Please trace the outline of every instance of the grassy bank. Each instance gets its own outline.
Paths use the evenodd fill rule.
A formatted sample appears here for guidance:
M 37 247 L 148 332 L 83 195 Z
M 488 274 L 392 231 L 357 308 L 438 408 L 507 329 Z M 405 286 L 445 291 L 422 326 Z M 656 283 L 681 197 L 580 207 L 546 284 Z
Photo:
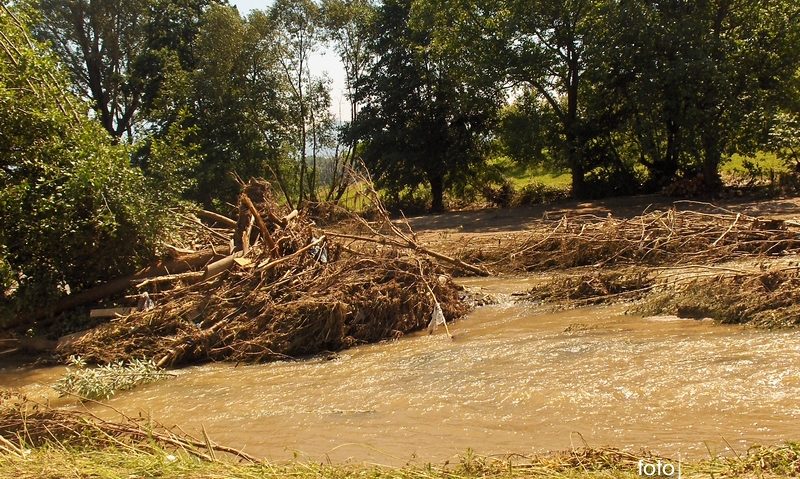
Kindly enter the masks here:
M 637 478 L 643 464 L 672 464 L 676 469 L 679 462 L 643 451 L 624 451 L 608 448 L 580 448 L 533 456 L 518 455 L 483 457 L 470 451 L 455 460 L 442 464 L 415 463 L 400 467 L 360 463 L 331 464 L 296 461 L 282 464 L 272 464 L 239 450 L 214 443 L 206 434 L 198 438 L 139 417 L 121 417 L 115 421 L 103 420 L 87 410 L 64 410 L 34 402 L 12 391 L 0 391 L 0 477 L 21 479 L 76 478 L 310 478 L 314 477 L 337 478 L 509 478 L 532 477 L 568 478 Z M 730 457 L 680 463 L 682 477 L 800 477 L 800 443 L 788 443 L 780 446 L 754 447 Z
M 452 464 L 436 465 L 409 465 L 397 468 L 365 464 L 317 464 L 296 462 L 287 464 L 243 464 L 221 459 L 208 461 L 166 450 L 142 449 L 130 446 L 114 448 L 71 448 L 50 444 L 30 451 L 24 457 L 8 454 L 0 455 L 0 477 L 13 477 L 18 479 L 79 478 L 243 478 L 351 478 L 422 479 L 513 478 L 534 477 L 563 478 L 639 478 L 639 456 L 611 449 L 582 449 L 527 458 L 515 457 L 512 462 L 508 459 L 491 459 L 469 454 Z M 757 447 L 738 457 L 686 462 L 681 464 L 682 478 L 715 478 L 800 477 L 800 444 L 788 444 L 774 447 Z M 678 466 L 676 461 L 651 457 L 644 460 L 655 464 L 658 460 Z

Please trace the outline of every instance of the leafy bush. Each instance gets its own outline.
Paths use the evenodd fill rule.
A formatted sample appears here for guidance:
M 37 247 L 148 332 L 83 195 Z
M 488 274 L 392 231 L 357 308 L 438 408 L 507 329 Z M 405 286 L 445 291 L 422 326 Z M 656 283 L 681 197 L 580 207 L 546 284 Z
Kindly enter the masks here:
M 429 211 L 432 202 L 430 190 L 426 188 L 406 188 L 397 193 L 387 193 L 382 195 L 382 200 L 387 210 L 395 215 L 401 212 L 406 215 L 420 214 Z
M 611 164 L 595 168 L 587 173 L 585 177 L 585 195 L 589 198 L 602 198 L 610 196 L 623 196 L 636 194 L 641 192 L 642 180 L 634 169 L 627 165 Z
M 533 182 L 523 187 L 516 195 L 514 199 L 514 205 L 518 206 L 548 203 L 559 200 L 569 198 L 570 194 L 569 190 L 565 188 L 559 188 L 550 186 L 537 182 Z
M 779 159 L 785 163 L 789 169 L 796 172 L 800 172 L 800 114 L 792 114 L 783 112 L 776 115 L 775 122 L 769 133 L 769 142 L 770 146 L 775 152 Z
M 80 357 L 70 356 L 69 361 L 69 366 L 65 375 L 54 384 L 53 388 L 60 392 L 62 396 L 73 394 L 85 399 L 108 399 L 119 391 L 128 390 L 142 384 L 153 382 L 171 375 L 158 368 L 152 360 L 132 360 L 127 363 L 119 362 L 90 369 Z
M 3 323 L 8 323 L 11 310 L 29 310 L 68 292 L 74 292 L 131 271 L 154 256 L 160 236 L 166 228 L 169 215 L 153 194 L 140 170 L 131 166 L 129 147 L 114 142 L 96 121 L 87 117 L 88 106 L 70 92 L 70 86 L 47 49 L 31 40 L 22 11 L 13 16 L 3 9 L 0 13 L 0 38 L 7 56 L 0 64 L 0 214 L 3 220 L 0 224 L 0 267 L 4 291 L 14 286 L 13 309 L 6 300 Z
M 506 208 L 511 206 L 517 193 L 513 185 L 507 180 L 504 178 L 496 188 L 489 184 L 484 185 L 482 193 L 486 200 L 497 207 Z

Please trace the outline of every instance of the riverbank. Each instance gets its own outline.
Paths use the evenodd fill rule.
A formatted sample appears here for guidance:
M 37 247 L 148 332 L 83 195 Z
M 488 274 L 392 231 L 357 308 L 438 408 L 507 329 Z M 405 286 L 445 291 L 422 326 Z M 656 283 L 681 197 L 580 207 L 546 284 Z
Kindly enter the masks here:
M 31 450 L 23 457 L 0 453 L 0 476 L 21 479 L 52 479 L 102 477 L 181 479 L 274 479 L 290 477 L 298 479 L 323 478 L 418 479 L 509 479 L 526 478 L 581 479 L 609 478 L 630 479 L 646 477 L 640 474 L 640 469 L 669 465 L 678 469 L 678 460 L 632 454 L 613 449 L 578 449 L 528 458 L 516 456 L 487 458 L 467 452 L 458 463 L 438 465 L 409 465 L 397 468 L 368 464 L 328 464 L 295 462 L 286 464 L 243 464 L 225 460 L 202 460 L 167 450 L 140 449 L 136 447 L 98 448 L 68 448 L 52 444 Z M 800 476 L 800 445 L 796 444 L 768 447 L 755 447 L 739 457 L 717 458 L 680 464 L 680 478 L 776 478 Z M 659 477 L 679 477 L 676 469 L 674 474 Z
M 515 291 L 514 299 L 557 308 L 571 308 L 594 304 L 635 303 L 632 312 L 645 315 L 664 314 L 693 319 L 710 318 L 722 323 L 748 324 L 769 328 L 795 327 L 800 323 L 800 314 L 795 306 L 800 300 L 800 221 L 800 200 L 793 198 L 755 202 L 730 201 L 719 204 L 671 199 L 653 195 L 587 203 L 569 202 L 539 207 L 452 213 L 430 217 L 411 218 L 410 223 L 420 229 L 419 236 L 425 244 L 459 259 L 482 266 L 501 276 L 535 278 L 529 289 Z

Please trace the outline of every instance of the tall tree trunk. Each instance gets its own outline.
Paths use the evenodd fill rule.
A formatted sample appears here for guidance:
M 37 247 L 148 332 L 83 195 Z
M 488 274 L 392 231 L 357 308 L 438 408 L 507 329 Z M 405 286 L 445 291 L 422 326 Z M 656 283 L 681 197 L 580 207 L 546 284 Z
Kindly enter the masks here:
M 569 157 L 570 168 L 572 179 L 571 184 L 573 197 L 578 199 L 585 198 L 587 194 L 586 189 L 584 168 L 582 151 L 575 148 L 573 143 L 570 147 Z
M 715 128 L 711 128 L 703 134 L 703 142 L 704 154 L 702 171 L 704 181 L 707 187 L 713 191 L 718 189 L 723 185 L 719 174 L 719 165 L 721 161 L 721 151 L 719 138 L 717 136 L 719 130 Z
M 568 50 L 569 68 L 567 86 L 567 109 L 565 125 L 568 154 L 568 162 L 572 176 L 572 193 L 575 198 L 584 198 L 586 194 L 584 172 L 584 147 L 582 137 L 579 133 L 578 100 L 579 91 L 580 69 L 578 54 L 575 50 L 574 41 L 570 41 Z
M 444 194 L 444 180 L 443 175 L 439 174 L 431 175 L 430 174 L 429 181 L 431 187 L 432 203 L 432 212 L 440 212 L 444 211 L 443 192 Z

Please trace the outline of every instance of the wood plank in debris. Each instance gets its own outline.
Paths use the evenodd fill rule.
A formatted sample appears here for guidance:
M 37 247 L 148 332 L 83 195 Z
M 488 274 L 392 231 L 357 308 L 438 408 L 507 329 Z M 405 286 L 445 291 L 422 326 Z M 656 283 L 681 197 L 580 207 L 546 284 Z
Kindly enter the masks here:
M 93 309 L 90 312 L 90 318 L 111 318 L 119 316 L 124 316 L 129 314 L 133 312 L 137 308 L 129 307 L 121 307 L 117 308 L 113 308 Z

